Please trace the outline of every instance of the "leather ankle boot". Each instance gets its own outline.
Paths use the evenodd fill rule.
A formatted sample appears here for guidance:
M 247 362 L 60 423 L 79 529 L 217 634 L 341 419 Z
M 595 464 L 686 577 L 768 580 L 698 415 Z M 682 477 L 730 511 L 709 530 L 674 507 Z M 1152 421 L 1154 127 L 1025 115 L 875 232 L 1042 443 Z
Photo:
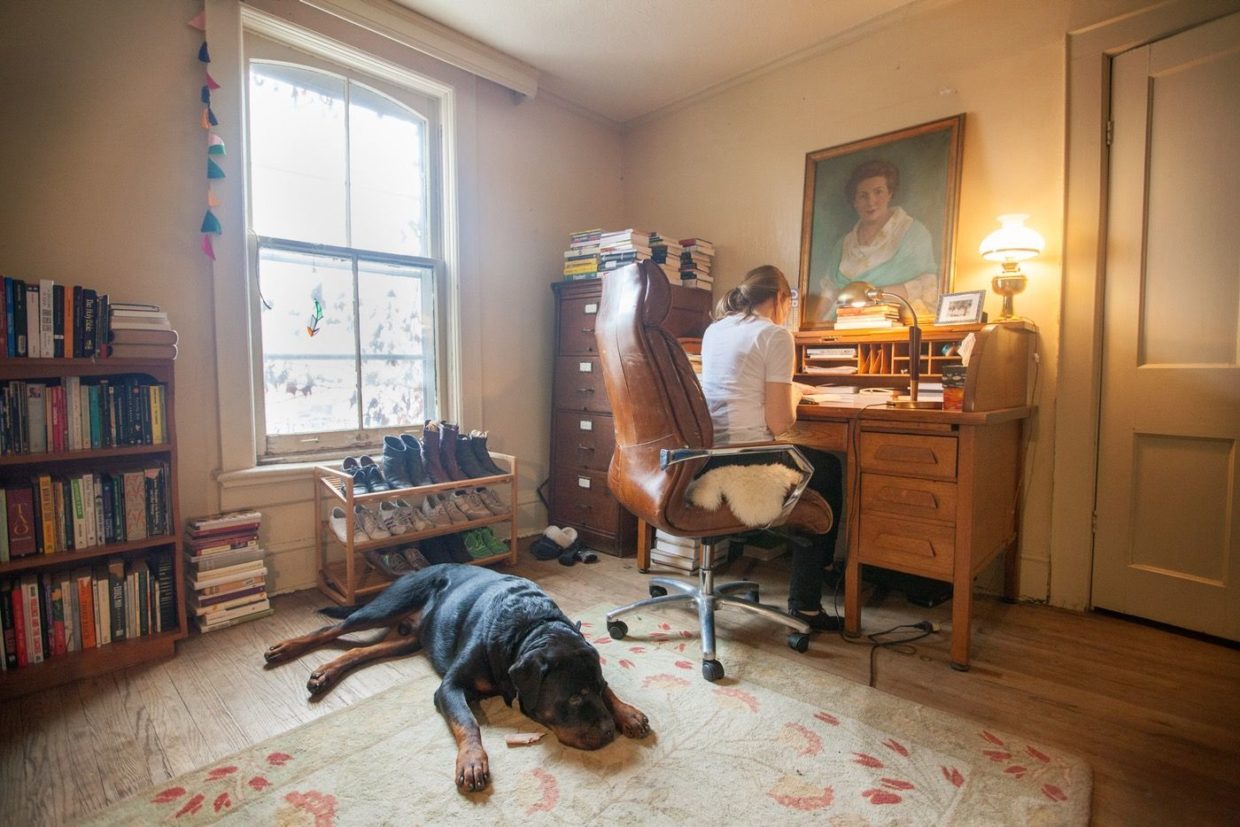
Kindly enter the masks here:
M 478 461 L 479 466 L 492 475 L 501 475 L 509 473 L 496 464 L 491 458 L 487 445 L 487 432 L 475 430 L 471 432 L 468 438 L 468 443 Z
M 473 451 L 469 438 L 463 435 L 458 435 L 455 442 L 457 466 L 471 479 L 488 476 L 490 472 L 480 466 Z
M 445 422 L 440 422 L 440 463 L 447 473 L 450 479 L 454 481 L 461 481 L 470 478 L 458 465 L 456 459 L 456 440 L 459 434 L 458 426 Z
M 421 442 L 421 456 L 423 467 L 433 482 L 437 484 L 449 482 L 453 480 L 441 464 L 440 459 L 441 450 L 440 441 L 441 435 L 438 426 L 435 422 L 428 420 L 424 425 Z
M 407 448 L 399 436 L 384 436 L 381 463 L 381 469 L 384 477 L 393 488 L 403 488 L 412 487 L 415 483 L 408 477 L 407 464 Z
M 404 433 L 399 437 L 406 449 L 405 457 L 406 461 L 406 469 L 408 477 L 414 486 L 430 485 L 434 482 L 422 462 L 422 446 L 412 434 Z

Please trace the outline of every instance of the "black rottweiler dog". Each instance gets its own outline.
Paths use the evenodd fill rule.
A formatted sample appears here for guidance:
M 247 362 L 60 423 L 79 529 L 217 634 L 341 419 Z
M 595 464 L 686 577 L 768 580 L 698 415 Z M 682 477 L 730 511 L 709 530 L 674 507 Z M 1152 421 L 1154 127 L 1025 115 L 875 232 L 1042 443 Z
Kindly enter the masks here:
M 435 694 L 435 705 L 447 721 L 458 747 L 455 769 L 456 786 L 472 791 L 484 789 L 490 781 L 489 763 L 469 701 L 499 695 L 510 705 L 515 698 L 524 714 L 551 729 L 563 744 L 586 750 L 598 749 L 613 741 L 618 727 L 627 737 L 639 738 L 650 732 L 646 714 L 617 698 L 603 678 L 597 651 L 545 593 L 527 579 L 472 565 L 439 564 L 402 576 L 366 605 L 321 610 L 343 621 L 269 647 L 264 656 L 269 664 L 291 660 L 346 633 L 388 627 L 388 634 L 372 645 L 356 647 L 312 673 L 307 686 L 312 695 L 327 690 L 348 670 L 367 661 L 425 650 L 442 681 Z

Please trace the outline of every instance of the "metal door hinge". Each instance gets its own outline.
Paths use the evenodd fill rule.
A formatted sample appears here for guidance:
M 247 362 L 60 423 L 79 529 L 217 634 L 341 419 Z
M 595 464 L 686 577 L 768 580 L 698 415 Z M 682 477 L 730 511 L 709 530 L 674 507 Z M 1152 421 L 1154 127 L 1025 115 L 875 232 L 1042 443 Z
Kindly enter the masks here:
M 1105 140 L 1106 146 L 1111 147 L 1113 140 L 1114 124 L 1113 120 L 1108 120 L 1105 127 Z

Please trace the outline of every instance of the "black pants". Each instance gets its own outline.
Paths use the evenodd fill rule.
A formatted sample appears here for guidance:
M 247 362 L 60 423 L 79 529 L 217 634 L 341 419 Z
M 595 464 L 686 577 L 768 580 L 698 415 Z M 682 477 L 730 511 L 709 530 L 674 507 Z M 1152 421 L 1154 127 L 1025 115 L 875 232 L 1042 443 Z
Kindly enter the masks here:
M 831 507 L 834 517 L 831 530 L 826 534 L 809 536 L 807 545 L 792 544 L 793 554 L 788 603 L 789 611 L 815 611 L 821 604 L 824 578 L 823 569 L 833 563 L 836 543 L 844 513 L 844 488 L 843 465 L 837 455 L 805 446 L 797 446 L 814 468 L 808 487 L 824 498 Z M 709 460 L 703 471 L 728 465 L 769 464 L 776 461 L 769 456 L 751 456 L 720 457 Z M 791 460 L 782 458 L 777 461 L 792 467 L 796 466 Z

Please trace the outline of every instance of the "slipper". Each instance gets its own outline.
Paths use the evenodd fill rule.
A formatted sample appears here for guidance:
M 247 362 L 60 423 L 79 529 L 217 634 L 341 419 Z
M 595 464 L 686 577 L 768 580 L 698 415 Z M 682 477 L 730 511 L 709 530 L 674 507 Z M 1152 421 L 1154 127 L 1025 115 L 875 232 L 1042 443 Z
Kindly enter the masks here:
M 566 550 L 572 547 L 578 537 L 576 529 L 571 527 L 561 528 L 552 525 L 544 529 L 543 536 L 548 538 L 558 545 L 561 550 Z
M 563 553 L 563 549 L 548 537 L 544 536 L 534 541 L 530 548 L 531 554 L 538 560 L 546 561 L 557 558 Z
M 578 543 L 563 552 L 559 558 L 560 565 L 570 566 L 578 562 L 589 564 L 598 562 L 598 557 L 596 553 L 582 547 Z
M 398 551 L 393 549 L 370 549 L 365 552 L 365 558 L 372 566 L 391 579 L 396 579 L 407 573 L 414 571 L 409 561 Z

